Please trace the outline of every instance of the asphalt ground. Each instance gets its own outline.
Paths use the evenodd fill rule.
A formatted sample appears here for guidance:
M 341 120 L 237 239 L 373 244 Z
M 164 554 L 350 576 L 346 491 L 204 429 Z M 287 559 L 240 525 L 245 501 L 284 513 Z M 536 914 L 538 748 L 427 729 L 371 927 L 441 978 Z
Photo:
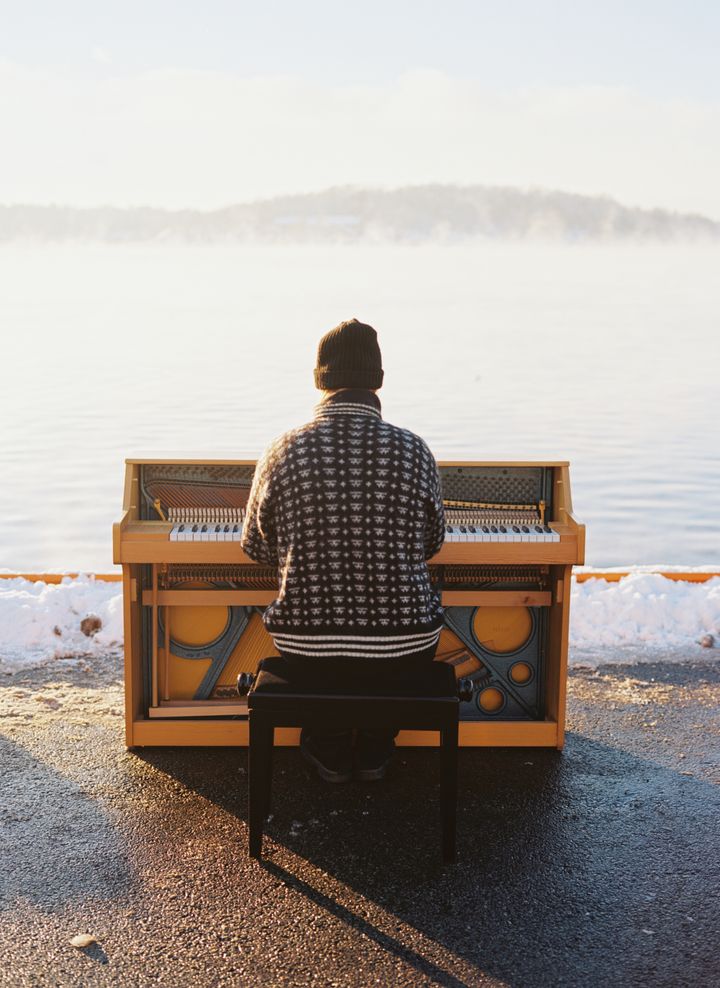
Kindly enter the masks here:
M 110 657 L 88 664 L 58 661 L 46 667 L 0 675 L 1 757 L 0 986 L 414 986 L 714 986 L 719 983 L 720 795 L 720 663 L 628 664 L 571 672 L 565 752 L 536 749 L 461 749 L 460 756 L 459 859 L 452 867 L 439 863 L 438 758 L 433 749 L 400 749 L 384 783 L 330 786 L 317 779 L 293 749 L 277 751 L 273 815 L 265 842 L 267 860 L 260 865 L 246 856 L 247 753 L 245 749 L 124 749 L 120 660 Z M 80 951 L 68 943 L 79 932 L 92 934 L 98 942 Z

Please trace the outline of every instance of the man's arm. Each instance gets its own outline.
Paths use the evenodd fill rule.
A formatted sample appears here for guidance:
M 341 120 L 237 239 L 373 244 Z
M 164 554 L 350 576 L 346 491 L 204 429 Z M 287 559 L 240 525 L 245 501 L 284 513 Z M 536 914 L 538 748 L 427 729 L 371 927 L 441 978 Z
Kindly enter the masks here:
M 272 473 L 272 459 L 269 449 L 258 462 L 254 476 L 245 514 L 242 537 L 240 544 L 243 551 L 255 561 L 277 566 L 278 558 L 277 532 L 275 518 L 276 507 L 273 494 Z
M 430 471 L 430 485 L 429 494 L 426 504 L 426 511 L 424 541 L 425 559 L 429 560 L 439 551 L 444 542 L 445 536 L 445 522 L 439 470 L 432 454 L 428 452 L 431 460 Z

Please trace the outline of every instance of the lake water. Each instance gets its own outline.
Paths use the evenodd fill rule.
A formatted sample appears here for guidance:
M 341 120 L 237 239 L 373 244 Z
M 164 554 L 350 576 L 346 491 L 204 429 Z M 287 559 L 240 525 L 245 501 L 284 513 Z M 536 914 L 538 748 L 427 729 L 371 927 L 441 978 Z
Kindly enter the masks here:
M 353 315 L 378 329 L 387 377 L 381 396 L 385 418 L 424 435 L 439 459 L 570 459 L 576 516 L 588 524 L 588 563 L 599 566 L 650 563 L 700 565 L 720 562 L 720 449 L 718 423 L 718 370 L 720 366 L 720 252 L 706 247 L 591 247 L 490 245 L 421 247 L 206 247 L 154 246 L 16 246 L 0 249 L 0 327 L 3 359 L 0 452 L 0 567 L 20 571 L 111 570 L 111 523 L 121 512 L 124 456 L 141 454 L 255 457 L 274 435 L 309 418 L 317 396 L 312 384 L 315 349 L 321 333 Z

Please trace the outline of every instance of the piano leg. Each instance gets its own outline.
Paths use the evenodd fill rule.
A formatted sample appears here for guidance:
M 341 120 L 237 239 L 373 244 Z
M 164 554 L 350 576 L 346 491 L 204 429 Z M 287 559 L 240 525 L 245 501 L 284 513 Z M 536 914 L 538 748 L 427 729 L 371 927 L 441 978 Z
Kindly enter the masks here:
M 151 632 L 152 638 L 151 663 L 151 682 L 152 692 L 151 705 L 158 708 L 158 597 L 158 589 L 157 568 L 157 564 L 152 564 L 152 582 L 151 586 L 152 592 L 152 628 Z
M 170 637 L 169 614 L 170 609 L 167 604 L 164 609 L 164 672 L 163 695 L 163 700 L 169 700 L 170 696 L 169 687 L 169 671 Z

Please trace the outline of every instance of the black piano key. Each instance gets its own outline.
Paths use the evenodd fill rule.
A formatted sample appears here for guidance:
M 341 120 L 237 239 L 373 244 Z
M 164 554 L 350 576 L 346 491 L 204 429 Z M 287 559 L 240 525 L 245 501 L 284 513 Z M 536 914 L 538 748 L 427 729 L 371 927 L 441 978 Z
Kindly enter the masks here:
M 529 527 L 526 525 L 521 525 L 523 533 L 529 534 Z
M 518 534 L 520 534 L 520 529 L 517 525 L 513 525 L 512 527 L 514 532 Z
M 507 531 L 506 527 L 500 524 L 499 529 L 501 533 L 506 533 Z

